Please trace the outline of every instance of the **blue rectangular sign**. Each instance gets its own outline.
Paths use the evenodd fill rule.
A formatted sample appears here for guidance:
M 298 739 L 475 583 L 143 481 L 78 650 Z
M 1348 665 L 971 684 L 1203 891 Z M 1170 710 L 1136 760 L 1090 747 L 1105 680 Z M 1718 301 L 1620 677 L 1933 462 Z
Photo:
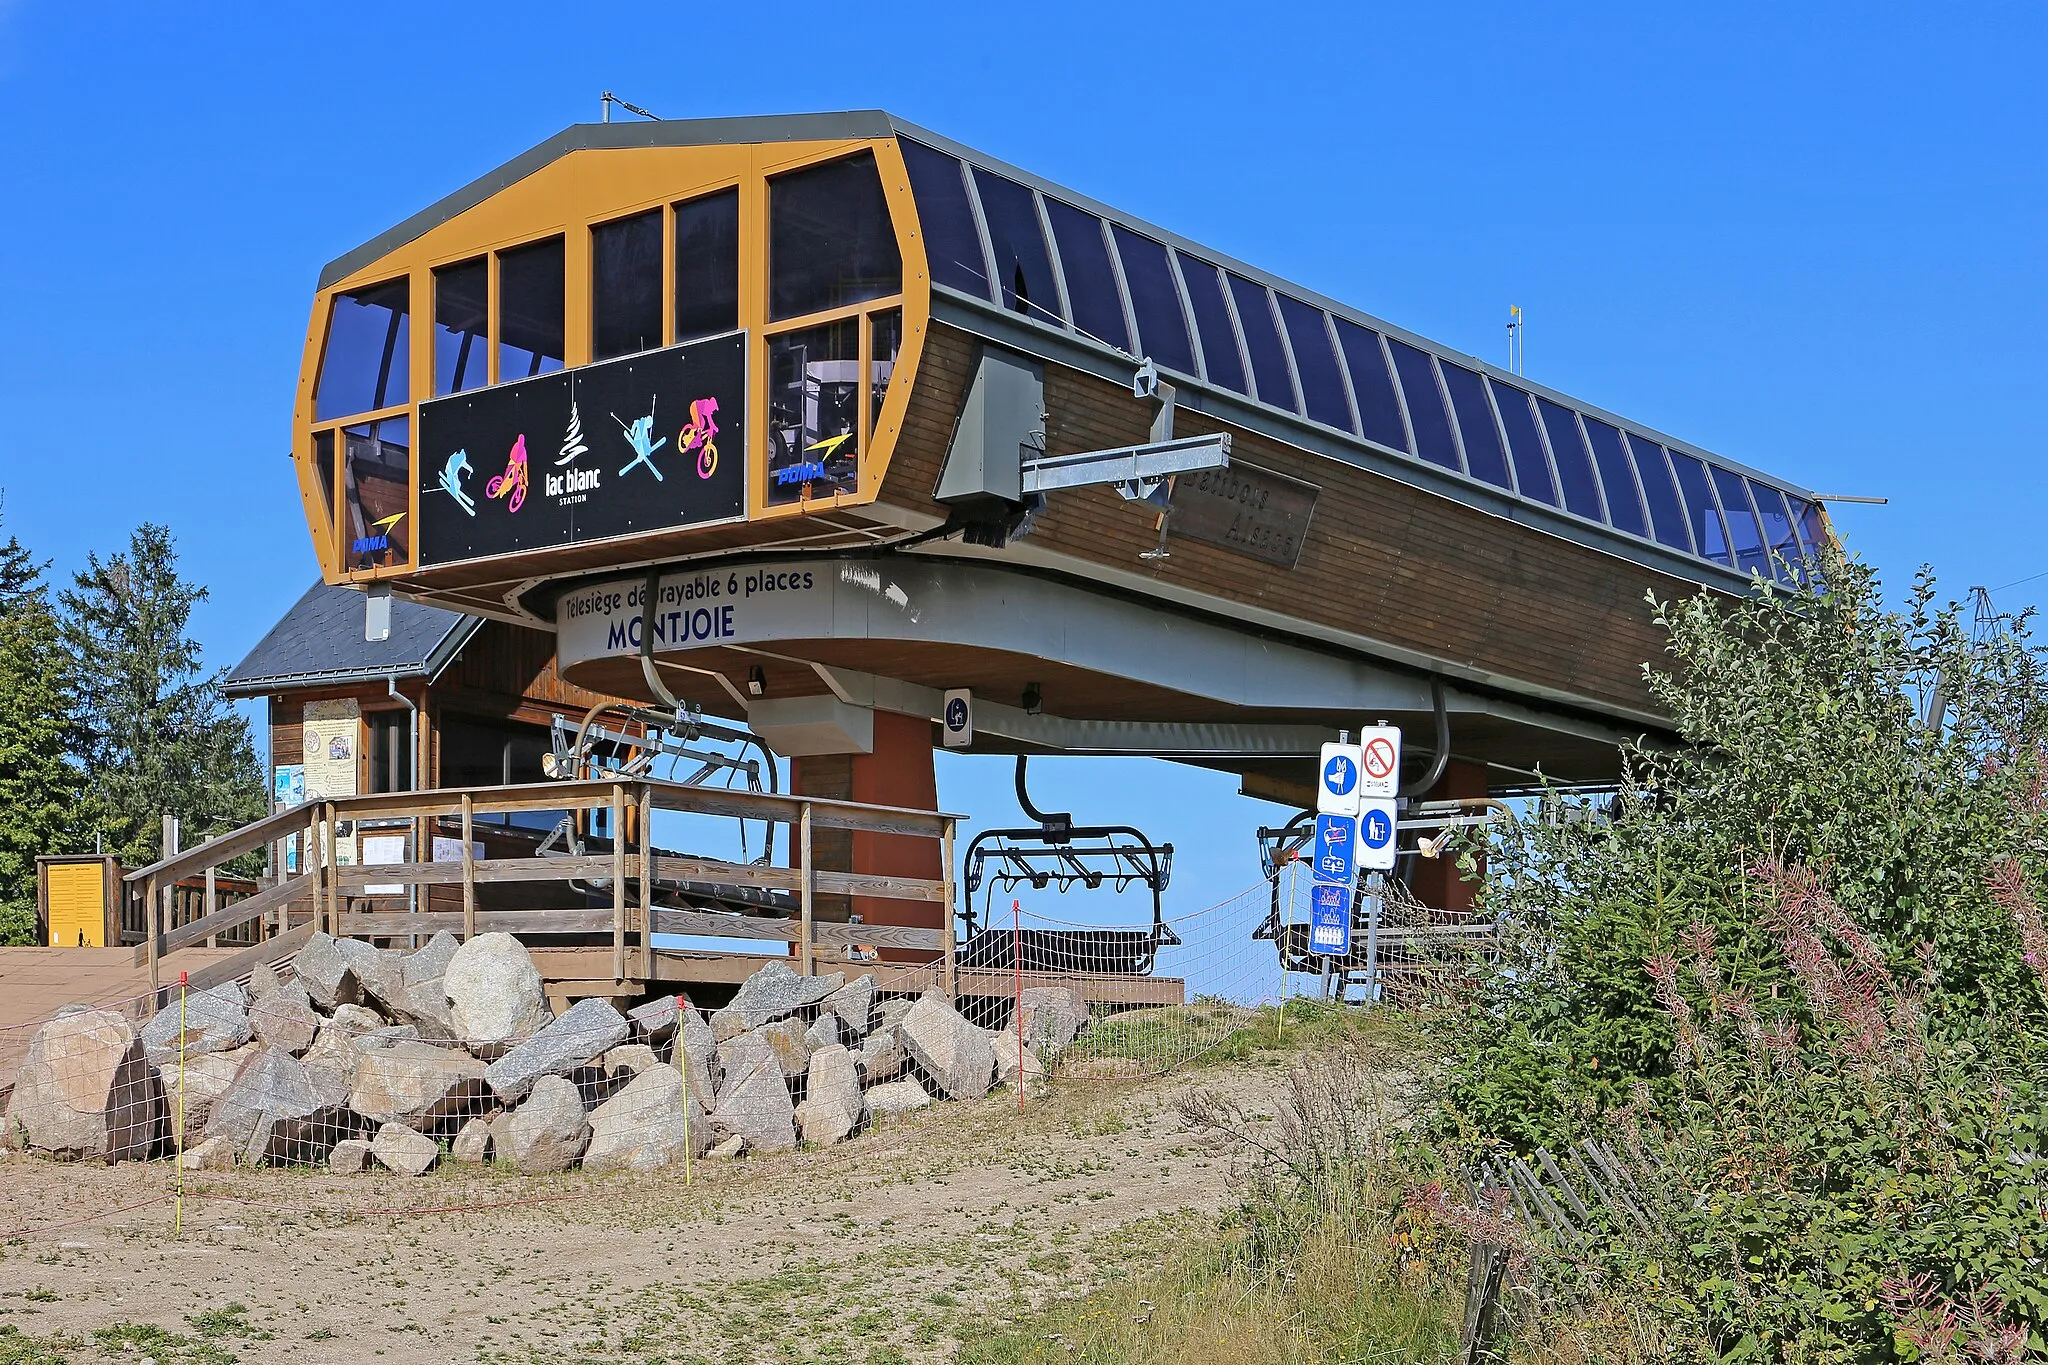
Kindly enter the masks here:
M 1313 877 L 1317 880 L 1348 886 L 1356 881 L 1356 819 L 1348 816 L 1320 814 L 1316 818 L 1315 833 L 1311 851 Z
M 1312 953 L 1333 956 L 1349 956 L 1351 949 L 1351 904 L 1354 891 L 1348 886 L 1316 882 L 1311 885 L 1310 948 Z

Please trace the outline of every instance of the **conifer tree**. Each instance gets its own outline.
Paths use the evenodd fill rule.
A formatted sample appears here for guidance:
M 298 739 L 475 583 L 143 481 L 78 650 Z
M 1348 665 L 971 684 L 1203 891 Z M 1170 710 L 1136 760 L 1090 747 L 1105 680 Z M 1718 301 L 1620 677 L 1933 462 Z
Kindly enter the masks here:
M 60 631 L 42 579 L 43 568 L 12 535 L 0 547 L 0 719 L 0 874 L 0 945 L 24 944 L 34 941 L 37 855 L 72 850 L 77 841 L 76 818 L 82 773 L 74 758 L 75 738 Z
M 188 633 L 192 609 L 208 596 L 205 589 L 180 578 L 174 541 L 167 527 L 146 523 L 133 533 L 128 550 L 103 560 L 95 554 L 63 597 L 63 641 L 76 669 L 74 717 L 82 734 L 87 817 L 107 849 L 133 868 L 161 856 L 161 815 L 178 816 L 188 845 L 262 816 L 267 805 L 248 724 L 223 697 L 220 674 L 202 675 L 200 645 Z

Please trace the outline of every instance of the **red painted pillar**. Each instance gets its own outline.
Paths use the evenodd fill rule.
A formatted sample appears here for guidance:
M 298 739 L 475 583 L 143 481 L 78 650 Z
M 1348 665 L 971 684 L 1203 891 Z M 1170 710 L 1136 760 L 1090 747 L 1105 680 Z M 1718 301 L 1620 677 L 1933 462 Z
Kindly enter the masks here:
M 796 794 L 924 810 L 937 810 L 935 765 L 928 719 L 877 710 L 874 715 L 874 750 L 869 754 L 831 755 L 792 759 L 792 785 Z M 813 828 L 813 854 L 818 868 L 866 874 L 939 880 L 943 873 L 940 841 L 923 837 Z M 930 901 L 906 901 L 867 896 L 819 897 L 815 909 L 817 919 L 845 922 L 849 911 L 860 915 L 862 923 L 941 928 L 951 908 Z M 926 961 L 933 955 L 925 952 L 884 950 L 886 960 Z M 831 970 L 827 955 L 820 953 L 820 970 Z
M 1425 906 L 1444 910 L 1467 911 L 1473 910 L 1479 883 L 1464 881 L 1459 874 L 1457 858 L 1448 854 L 1438 859 L 1417 858 L 1410 889 Z M 1487 794 L 1487 770 L 1483 764 L 1452 759 L 1438 783 L 1421 799 L 1425 801 L 1483 797 Z

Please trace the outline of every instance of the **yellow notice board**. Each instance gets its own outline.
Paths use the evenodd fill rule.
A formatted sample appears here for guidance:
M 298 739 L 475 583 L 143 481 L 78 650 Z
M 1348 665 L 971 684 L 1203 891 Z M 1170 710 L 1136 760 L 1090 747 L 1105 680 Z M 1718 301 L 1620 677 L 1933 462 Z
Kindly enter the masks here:
M 309 701 L 304 704 L 302 724 L 305 798 L 310 802 L 357 795 L 357 766 L 360 724 L 360 703 L 351 699 Z
M 106 874 L 103 862 L 97 859 L 90 861 L 46 863 L 44 867 L 47 901 L 48 945 L 52 947 L 105 946 L 105 896 Z

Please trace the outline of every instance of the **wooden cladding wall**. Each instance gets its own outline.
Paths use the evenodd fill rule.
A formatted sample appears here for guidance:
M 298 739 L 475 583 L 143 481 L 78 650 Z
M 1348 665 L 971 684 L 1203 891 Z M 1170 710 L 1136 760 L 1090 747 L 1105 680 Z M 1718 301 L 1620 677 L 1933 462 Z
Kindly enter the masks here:
M 1137 556 L 1157 541 L 1156 515 L 1102 487 L 1055 494 L 1031 530 L 1031 545 L 1081 561 L 1148 573 L 1159 581 L 1361 635 L 1451 663 L 1637 711 L 1655 710 L 1642 680 L 1642 665 L 1663 653 L 1643 598 L 1688 596 L 1699 586 L 1498 518 L 1395 480 L 1252 433 L 1183 407 L 1178 412 L 1175 436 L 1231 432 L 1234 464 L 1256 466 L 1321 488 L 1299 561 L 1291 571 L 1193 539 L 1170 539 L 1171 558 L 1145 566 Z M 931 497 L 975 361 L 976 338 L 935 325 L 926 346 L 905 427 L 881 495 L 884 501 L 922 512 L 938 511 Z M 1048 450 L 1057 455 L 1147 440 L 1150 407 L 1116 384 L 1048 363 L 1045 381 Z
M 435 685 L 435 693 L 501 698 L 509 702 L 518 700 L 582 711 L 609 698 L 564 680 L 557 670 L 554 637 L 550 632 L 489 620 L 481 626 Z

